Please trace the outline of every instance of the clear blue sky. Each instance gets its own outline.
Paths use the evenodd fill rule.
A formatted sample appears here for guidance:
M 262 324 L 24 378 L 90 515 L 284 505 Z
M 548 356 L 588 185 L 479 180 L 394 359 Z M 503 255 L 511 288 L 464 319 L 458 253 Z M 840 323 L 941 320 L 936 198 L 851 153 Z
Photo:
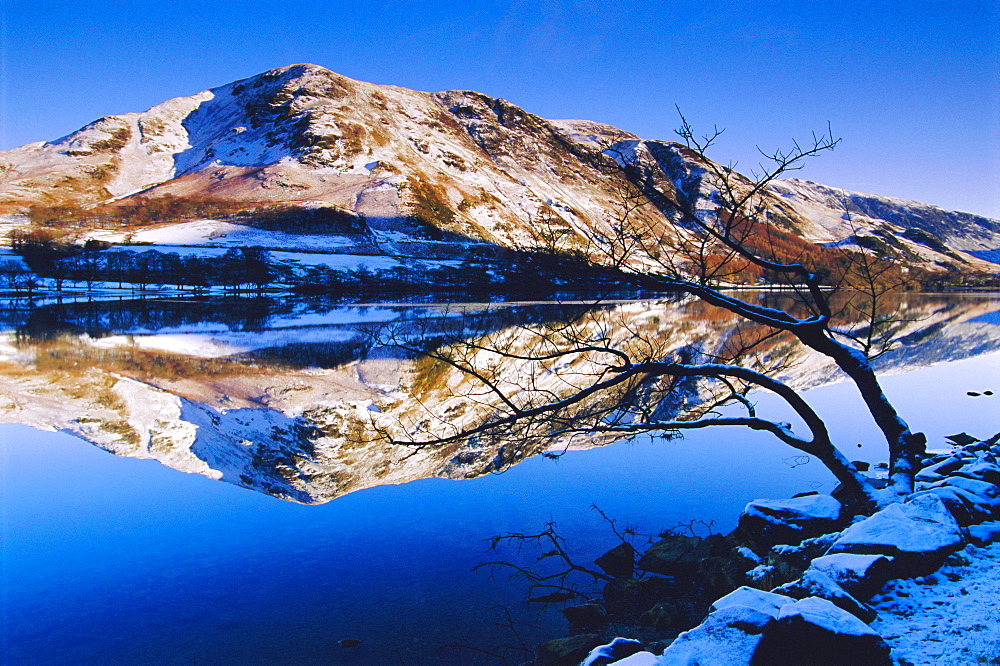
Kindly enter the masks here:
M 588 0 L 441 1 L 425 0 L 284 1 L 0 0 L 3 23 L 0 148 L 58 138 L 103 115 L 143 110 L 162 101 L 291 63 L 312 62 L 357 79 L 424 90 L 471 89 L 506 99 L 546 118 L 584 118 L 607 122 L 652 139 L 673 139 L 676 103 L 697 126 L 727 128 L 714 158 L 747 166 L 755 161 L 755 145 L 772 149 L 830 124 L 844 142 L 835 152 L 812 162 L 799 176 L 836 186 L 917 200 L 1000 218 L 1000 4 L 995 0 L 925 1 L 757 1 L 752 2 Z

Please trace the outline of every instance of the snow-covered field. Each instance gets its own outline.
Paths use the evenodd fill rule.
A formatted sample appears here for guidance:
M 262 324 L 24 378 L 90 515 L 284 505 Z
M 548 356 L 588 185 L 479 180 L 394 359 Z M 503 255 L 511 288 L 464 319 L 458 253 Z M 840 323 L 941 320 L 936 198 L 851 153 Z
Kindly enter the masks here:
M 927 577 L 892 582 L 871 602 L 880 615 L 871 625 L 890 645 L 896 657 L 910 664 L 953 664 L 1000 663 L 1000 543 L 994 543 L 984 548 L 969 546 L 951 557 L 948 564 Z
M 880 616 L 871 626 L 891 645 L 894 656 L 910 664 L 953 664 L 1000 663 L 1000 543 L 993 543 L 984 548 L 969 546 L 952 556 L 947 564 L 936 572 L 923 578 L 893 581 L 872 602 Z
M 416 270 L 425 271 L 446 268 L 459 270 L 465 263 L 460 260 L 421 259 L 370 254 L 343 253 L 344 247 L 335 247 L 336 243 L 326 242 L 332 239 L 338 243 L 343 237 L 284 234 L 277 232 L 268 232 L 254 229 L 249 231 L 259 235 L 260 244 L 242 241 L 213 242 L 202 244 L 182 244 L 177 239 L 185 240 L 185 236 L 171 237 L 165 243 L 133 244 L 116 245 L 113 250 L 139 253 L 153 251 L 163 254 L 174 254 L 186 258 L 202 258 L 221 257 L 234 248 L 256 246 L 269 250 L 271 263 L 299 270 L 303 270 L 309 267 L 325 267 L 331 270 L 345 272 L 364 270 L 374 273 L 389 271 L 406 266 Z M 101 234 L 99 239 L 117 243 L 110 238 L 113 234 Z M 16 255 L 11 254 L 10 259 L 17 259 Z M 138 242 L 133 238 L 132 243 Z
M 230 222 L 206 219 L 167 225 L 127 233 L 119 231 L 92 231 L 86 237 L 118 244 L 131 243 L 171 246 L 252 247 L 320 252 L 337 250 L 355 245 L 356 239 L 341 235 L 296 234 L 265 230 Z

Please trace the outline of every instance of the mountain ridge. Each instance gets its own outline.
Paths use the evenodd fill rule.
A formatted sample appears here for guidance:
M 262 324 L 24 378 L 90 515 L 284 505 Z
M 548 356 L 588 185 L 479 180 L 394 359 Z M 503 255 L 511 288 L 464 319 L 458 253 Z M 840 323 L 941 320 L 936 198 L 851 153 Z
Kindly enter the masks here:
M 450 238 L 520 250 L 540 250 L 557 242 L 560 252 L 592 253 L 595 239 L 612 234 L 622 191 L 635 186 L 624 169 L 616 168 L 609 150 L 647 158 L 659 191 L 657 205 L 638 208 L 639 223 L 654 232 L 673 228 L 671 207 L 683 188 L 692 187 L 705 166 L 679 143 L 646 140 L 607 124 L 584 120 L 545 120 L 505 100 L 470 91 L 423 92 L 356 81 L 316 65 L 298 63 L 161 103 L 143 112 L 106 116 L 51 143 L 37 142 L 0 153 L 0 210 L 13 225 L 34 207 L 72 205 L 85 209 L 122 207 L 166 197 L 224 199 L 237 209 L 284 206 L 303 211 L 326 209 L 357 218 L 373 238 L 391 239 L 384 254 L 399 254 L 450 233 Z M 812 243 L 868 250 L 885 244 L 904 249 L 909 260 L 933 272 L 998 271 L 997 265 L 988 263 L 1000 246 L 1000 221 L 904 200 L 847 191 L 793 179 L 773 182 L 767 203 L 771 223 Z M 86 222 L 72 221 L 66 225 L 88 233 Z

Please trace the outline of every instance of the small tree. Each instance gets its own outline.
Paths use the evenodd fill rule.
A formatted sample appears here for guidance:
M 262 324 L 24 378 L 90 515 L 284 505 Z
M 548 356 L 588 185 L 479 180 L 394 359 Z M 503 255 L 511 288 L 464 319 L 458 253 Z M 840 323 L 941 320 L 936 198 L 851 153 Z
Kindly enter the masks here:
M 745 323 L 724 346 L 708 355 L 688 347 L 665 349 L 639 334 L 613 339 L 593 317 L 536 332 L 530 348 L 501 335 L 458 341 L 429 353 L 432 361 L 457 369 L 479 388 L 469 392 L 468 401 L 490 406 L 490 415 L 474 426 L 449 429 L 443 415 L 436 430 L 424 423 L 376 426 L 381 436 L 396 443 L 420 447 L 445 445 L 490 437 L 535 442 L 581 432 L 619 437 L 641 432 L 668 432 L 719 426 L 741 426 L 769 432 L 783 442 L 820 460 L 841 481 L 842 498 L 860 512 L 868 512 L 913 491 L 913 478 L 925 451 L 923 434 L 912 433 L 880 387 L 870 360 L 888 347 L 884 332 L 893 318 L 883 313 L 887 291 L 898 286 L 898 267 L 885 258 L 841 250 L 823 250 L 780 228 L 769 184 L 787 172 L 800 168 L 806 159 L 833 149 L 839 142 L 830 132 L 812 137 L 811 143 L 764 154 L 765 161 L 748 178 L 705 157 L 722 131 L 699 137 L 684 118 L 678 133 L 684 145 L 654 144 L 663 155 L 642 154 L 631 145 L 628 154 L 611 146 L 603 152 L 615 159 L 610 172 L 622 196 L 621 212 L 604 234 L 592 238 L 591 257 L 631 273 L 637 282 L 651 290 L 681 292 L 736 315 Z M 778 378 L 784 368 L 780 354 L 761 354 L 761 350 L 781 339 L 792 339 L 828 358 L 853 382 L 889 447 L 890 485 L 879 493 L 835 446 L 823 420 L 793 387 Z M 790 425 L 760 416 L 746 396 L 750 389 L 765 389 L 780 397 L 804 422 L 808 434 L 796 434 Z M 716 389 L 710 402 L 684 416 L 657 406 L 692 382 L 711 382 Z M 762 279 L 787 286 L 790 297 L 782 307 L 727 288 Z M 504 363 L 532 363 L 540 371 L 561 376 L 562 388 L 556 391 L 538 375 L 523 374 L 513 381 L 501 371 Z M 586 354 L 588 370 L 560 371 L 560 367 Z M 664 173 L 661 163 L 671 159 L 683 175 Z

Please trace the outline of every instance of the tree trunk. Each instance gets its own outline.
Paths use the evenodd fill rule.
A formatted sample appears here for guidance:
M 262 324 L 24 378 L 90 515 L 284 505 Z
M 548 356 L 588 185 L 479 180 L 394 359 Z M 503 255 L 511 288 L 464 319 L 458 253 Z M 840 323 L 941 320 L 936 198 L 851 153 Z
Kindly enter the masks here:
M 855 384 L 871 415 L 887 441 L 889 453 L 889 476 L 891 492 L 897 496 L 904 496 L 913 492 L 914 477 L 920 466 L 925 452 L 926 437 L 921 433 L 912 433 L 907 424 L 898 414 L 882 390 L 875 373 L 868 359 L 859 351 L 837 342 L 821 332 L 815 334 L 798 331 L 800 340 L 809 347 L 833 359 L 836 364 Z

